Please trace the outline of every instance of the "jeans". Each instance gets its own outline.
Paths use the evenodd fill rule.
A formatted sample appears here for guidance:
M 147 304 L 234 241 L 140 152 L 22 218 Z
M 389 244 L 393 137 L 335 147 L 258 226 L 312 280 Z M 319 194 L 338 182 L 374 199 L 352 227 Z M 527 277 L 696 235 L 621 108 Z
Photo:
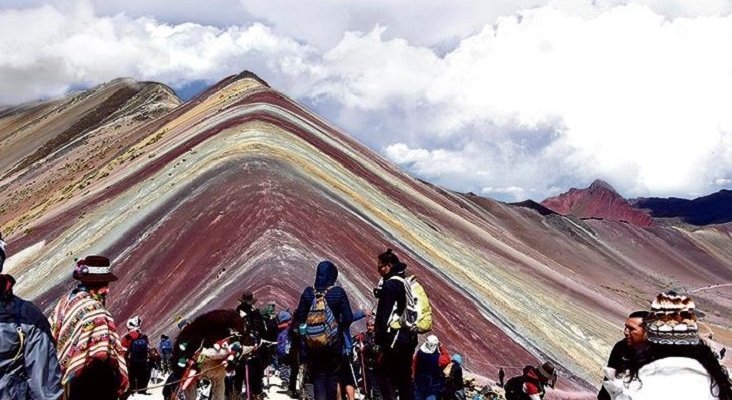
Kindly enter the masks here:
M 430 390 L 426 390 L 418 388 L 416 388 L 415 391 L 415 400 L 437 400 L 439 397 L 439 392 L 437 392 Z
M 315 400 L 337 400 L 337 395 L 338 375 L 335 373 L 328 373 L 322 372 L 314 375 L 314 390 Z

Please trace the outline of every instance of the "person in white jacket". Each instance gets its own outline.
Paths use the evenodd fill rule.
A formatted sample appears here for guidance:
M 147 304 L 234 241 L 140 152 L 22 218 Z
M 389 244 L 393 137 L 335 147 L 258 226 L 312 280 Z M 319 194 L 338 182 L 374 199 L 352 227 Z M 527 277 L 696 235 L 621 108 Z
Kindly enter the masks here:
M 725 368 L 721 366 L 710 347 L 699 338 L 694 302 L 691 298 L 671 292 L 659 294 L 652 304 L 650 314 L 645 322 L 648 343 L 633 361 L 627 371 L 616 371 L 611 368 L 603 369 L 608 380 L 603 383 L 613 400 L 732 400 L 732 384 Z

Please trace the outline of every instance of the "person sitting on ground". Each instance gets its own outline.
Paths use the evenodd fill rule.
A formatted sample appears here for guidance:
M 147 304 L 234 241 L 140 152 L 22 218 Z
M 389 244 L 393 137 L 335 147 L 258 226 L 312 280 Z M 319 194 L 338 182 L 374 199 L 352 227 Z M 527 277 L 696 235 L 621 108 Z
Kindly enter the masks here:
M 556 380 L 556 373 L 554 365 L 550 362 L 546 362 L 538 368 L 530 365 L 525 367 L 522 375 L 511 378 L 506 382 L 504 388 L 505 390 L 506 400 L 540 400 L 544 398 L 547 387 L 554 387 Z
M 616 343 L 611 352 L 608 360 L 607 367 L 615 369 L 619 373 L 625 372 L 635 354 L 641 350 L 646 344 L 646 334 L 644 326 L 644 320 L 650 312 L 642 310 L 633 312 L 628 315 L 624 328 L 624 338 Z M 597 400 L 610 400 L 610 396 L 605 388 L 602 386 L 597 396 Z
M 117 277 L 110 271 L 110 262 L 106 257 L 92 255 L 77 261 L 72 277 L 80 282 L 70 293 L 63 296 L 56 306 L 50 320 L 52 334 L 57 343 L 62 376 L 62 383 L 65 387 L 65 400 L 89 399 L 102 400 L 115 400 L 127 391 L 129 384 L 124 351 L 116 329 L 116 325 L 110 313 L 105 307 L 110 282 L 116 281 Z
M 437 400 L 445 388 L 445 377 L 443 371 L 450 363 L 450 356 L 444 346 L 440 344 L 439 339 L 434 335 L 429 335 L 426 340 L 419 348 L 413 360 L 413 370 L 415 386 L 415 400 Z
M 17 400 L 33 399 L 38 400 L 58 400 L 63 393 L 61 382 L 61 373 L 49 324 L 42 312 L 31 302 L 22 299 L 13 294 L 13 287 L 16 281 L 11 275 L 1 274 L 6 256 L 6 245 L 0 234 L 0 399 Z
M 128 372 L 130 380 L 130 392 L 135 393 L 148 394 L 147 389 L 150 376 L 148 363 L 149 349 L 149 339 L 141 330 L 142 320 L 140 316 L 135 316 L 127 321 L 127 326 L 128 332 L 122 337 L 122 345 L 125 350 L 125 356 L 128 368 Z
M 732 400 L 732 386 L 727 371 L 719 363 L 710 347 L 699 337 L 697 319 L 694 301 L 689 297 L 670 291 L 658 295 L 652 302 L 651 310 L 644 322 L 648 344 L 631 361 L 627 373 L 619 376 L 613 368 L 603 368 L 607 379 L 603 384 L 613 400 L 646 400 L 669 399 L 720 400 Z

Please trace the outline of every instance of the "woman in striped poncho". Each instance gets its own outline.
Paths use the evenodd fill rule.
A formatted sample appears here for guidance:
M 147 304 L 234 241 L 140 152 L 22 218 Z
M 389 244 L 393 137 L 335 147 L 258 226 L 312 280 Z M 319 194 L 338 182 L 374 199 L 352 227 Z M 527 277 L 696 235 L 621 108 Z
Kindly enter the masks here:
M 101 400 L 115 400 L 123 396 L 129 385 L 123 350 L 114 320 L 104 305 L 110 282 L 118 279 L 111 273 L 108 259 L 100 256 L 89 256 L 78 261 L 73 275 L 80 283 L 77 287 L 59 301 L 50 319 L 53 337 L 56 341 L 66 400 L 96 399 Z

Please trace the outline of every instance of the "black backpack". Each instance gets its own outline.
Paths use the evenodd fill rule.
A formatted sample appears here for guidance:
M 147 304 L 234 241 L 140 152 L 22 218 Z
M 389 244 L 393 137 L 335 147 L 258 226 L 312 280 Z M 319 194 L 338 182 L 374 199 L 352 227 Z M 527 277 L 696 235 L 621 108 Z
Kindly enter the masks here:
M 523 388 L 525 381 L 525 376 L 516 376 L 509 379 L 504 385 L 505 395 L 506 400 L 530 400 L 530 397 L 524 392 Z

